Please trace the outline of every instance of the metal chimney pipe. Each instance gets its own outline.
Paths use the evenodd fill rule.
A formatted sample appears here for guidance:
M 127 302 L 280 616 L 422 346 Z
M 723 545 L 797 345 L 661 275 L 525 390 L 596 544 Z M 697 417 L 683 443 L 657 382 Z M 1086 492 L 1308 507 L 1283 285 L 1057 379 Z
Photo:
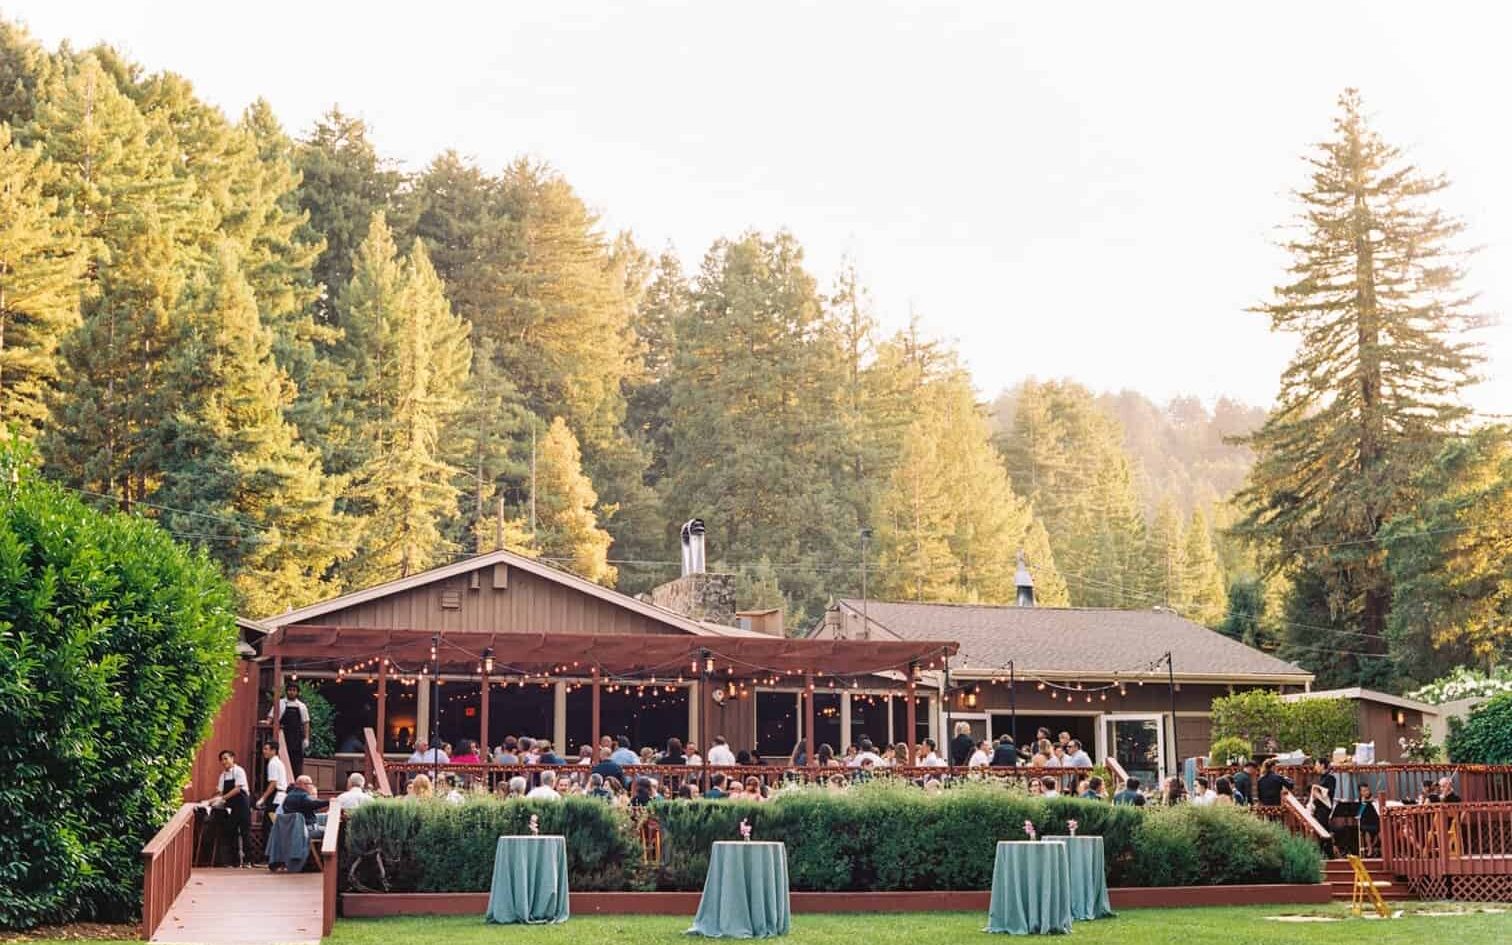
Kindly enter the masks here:
M 1032 575 L 1027 565 L 1024 554 L 1020 551 L 1017 558 L 1017 567 L 1015 580 L 1017 593 L 1016 606 L 1025 607 L 1034 607 L 1034 589 Z
M 681 528 L 682 562 L 682 572 L 684 576 L 704 573 L 706 569 L 705 552 L 705 525 L 701 519 L 694 518 L 686 522 Z

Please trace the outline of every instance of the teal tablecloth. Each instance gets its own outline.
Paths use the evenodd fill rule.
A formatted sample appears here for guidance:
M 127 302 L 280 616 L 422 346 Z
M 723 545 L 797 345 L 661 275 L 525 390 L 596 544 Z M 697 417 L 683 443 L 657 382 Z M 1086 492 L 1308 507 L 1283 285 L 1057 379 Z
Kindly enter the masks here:
M 491 923 L 554 923 L 566 921 L 569 916 L 568 870 L 565 837 L 524 835 L 520 836 L 500 836 L 498 840 L 486 918 Z
M 785 846 L 778 842 L 722 841 L 713 844 L 705 884 L 693 925 L 687 932 L 708 937 L 759 938 L 786 934 L 790 928 L 790 903 Z
M 1052 841 L 1001 841 L 997 844 L 987 932 L 1021 934 L 1067 933 L 1071 931 L 1072 920 L 1069 861 L 1066 844 Z
M 1099 836 L 1046 836 L 1044 840 L 1063 842 L 1067 845 L 1070 879 L 1072 917 L 1076 920 L 1091 920 L 1115 915 L 1110 905 L 1107 887 L 1103 837 Z

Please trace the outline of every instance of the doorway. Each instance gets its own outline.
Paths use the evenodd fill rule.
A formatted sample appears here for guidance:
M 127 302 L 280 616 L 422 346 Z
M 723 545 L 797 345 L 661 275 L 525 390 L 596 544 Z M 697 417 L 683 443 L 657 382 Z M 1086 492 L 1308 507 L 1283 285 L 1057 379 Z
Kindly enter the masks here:
M 1143 785 L 1152 787 L 1158 784 L 1165 769 L 1164 758 L 1165 753 L 1163 716 L 1156 714 L 1144 715 L 1104 715 L 1104 744 L 1109 754 L 1116 759 L 1130 777 L 1138 778 Z

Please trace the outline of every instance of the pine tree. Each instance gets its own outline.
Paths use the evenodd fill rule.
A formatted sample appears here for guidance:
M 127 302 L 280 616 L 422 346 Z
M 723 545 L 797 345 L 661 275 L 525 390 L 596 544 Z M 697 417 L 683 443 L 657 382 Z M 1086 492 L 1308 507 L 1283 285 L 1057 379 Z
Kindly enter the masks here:
M 171 313 L 176 309 L 185 272 L 184 255 L 198 242 L 206 221 L 203 203 L 195 199 L 192 182 L 174 173 L 177 143 L 166 121 L 144 117 L 94 55 L 85 55 L 51 77 L 26 135 L 59 173 L 43 192 L 59 200 L 59 210 L 80 236 L 87 269 L 81 288 L 82 325 L 62 345 L 61 392 L 42 449 L 50 467 L 64 481 L 129 502 L 146 497 L 156 476 L 152 428 L 171 408 L 163 399 L 163 353 L 168 349 Z
M 228 241 L 219 246 L 209 268 L 190 284 L 177 317 L 173 354 L 164 374 L 177 409 L 157 425 L 162 483 L 151 498 L 164 525 L 200 544 L 224 567 L 239 592 L 242 611 L 254 616 L 274 613 L 330 596 L 337 588 L 326 579 L 332 565 L 349 552 L 344 521 L 334 512 L 335 483 L 325 478 L 314 451 L 300 443 L 282 412 L 293 391 L 272 357 L 272 333 L 260 323 L 255 295 L 242 273 L 236 246 Z
M 379 155 L 369 139 L 366 123 L 333 107 L 317 123 L 309 137 L 301 141 L 295 155 L 296 168 L 300 174 L 299 205 L 308 215 L 308 230 L 302 237 L 308 244 L 324 243 L 324 248 L 313 268 L 313 281 L 324 289 L 315 305 L 317 320 L 325 324 L 339 323 L 337 302 L 350 276 L 356 252 L 365 239 L 375 214 L 388 210 L 402 179 Z
M 536 478 L 537 543 L 544 557 L 557 560 L 578 576 L 609 586 L 614 584 L 617 570 L 608 563 L 608 551 L 612 540 L 608 532 L 598 527 L 594 509 L 598 501 L 591 482 L 583 473 L 577 440 L 563 418 L 555 417 L 539 443 Z
M 412 574 L 440 563 L 455 547 L 444 537 L 443 522 L 457 514 L 457 468 L 446 461 L 442 444 L 443 432 L 461 410 L 471 359 L 470 325 L 453 314 L 441 281 L 431 265 L 423 243 L 417 240 L 404 265 L 396 299 L 367 296 L 354 300 L 352 292 L 363 287 L 356 272 L 344 301 L 357 307 L 348 309 L 384 319 L 375 381 L 365 387 L 369 395 L 392 407 L 369 417 L 362 430 L 374 449 L 355 475 L 354 495 L 371 510 L 363 521 L 358 553 L 346 570 L 349 583 L 360 586 Z M 385 274 L 382 218 L 376 218 L 364 246 L 375 277 Z
M 535 418 L 524 407 L 523 398 L 499 364 L 493 342 L 485 338 L 474 345 L 473 368 L 465 390 L 465 403 L 452 426 L 451 462 L 463 472 L 461 480 L 465 494 L 457 530 L 457 543 L 477 553 L 498 546 L 498 505 L 510 493 L 520 493 L 528 475 L 528 462 L 522 455 L 522 445 Z M 506 515 L 505 528 L 514 536 L 504 543 L 513 550 L 525 543 L 526 535 L 515 531 L 518 515 Z
M 1167 497 L 1160 503 L 1150 527 L 1149 547 L 1154 577 L 1154 602 L 1169 608 L 1179 608 L 1187 598 L 1187 543 L 1179 513 L 1174 502 Z
M 45 195 L 44 186 L 55 181 L 58 172 L 40 159 L 38 152 L 13 143 L 10 127 L 0 122 L 0 439 L 13 424 L 27 438 L 38 434 L 47 416 L 47 402 L 57 388 L 59 341 L 78 323 L 78 293 L 76 281 L 82 272 L 82 256 L 70 222 L 58 214 L 58 199 Z
M 1215 629 L 1224 618 L 1227 593 L 1207 519 L 1201 509 L 1196 509 L 1185 534 L 1181 596 L 1177 605 L 1179 612 L 1188 619 Z
M 1323 635 L 1311 640 L 1323 650 L 1303 662 L 1314 669 L 1337 662 L 1336 675 L 1369 685 L 1388 674 L 1385 634 L 1392 589 L 1378 535 L 1383 523 L 1414 502 L 1410 478 L 1467 412 L 1456 394 L 1473 380 L 1480 354 L 1460 333 L 1476 324 L 1471 297 L 1459 289 L 1462 255 L 1451 246 L 1463 225 L 1430 206 L 1427 199 L 1448 185 L 1443 177 L 1424 175 L 1367 126 L 1358 93 L 1348 89 L 1341 98 L 1333 135 L 1309 160 L 1312 180 L 1300 197 L 1304 207 L 1298 235 L 1284 245 L 1292 253 L 1291 281 L 1276 288 L 1274 300 L 1259 307 L 1275 329 L 1300 335 L 1299 349 L 1282 377 L 1277 407 L 1250 442 L 1258 457 L 1242 496 L 1247 515 L 1240 527 L 1260 545 L 1268 571 L 1305 569 L 1325 600 L 1331 620 L 1361 634 L 1334 648 Z M 1328 649 L 1349 650 L 1352 655 L 1330 656 Z

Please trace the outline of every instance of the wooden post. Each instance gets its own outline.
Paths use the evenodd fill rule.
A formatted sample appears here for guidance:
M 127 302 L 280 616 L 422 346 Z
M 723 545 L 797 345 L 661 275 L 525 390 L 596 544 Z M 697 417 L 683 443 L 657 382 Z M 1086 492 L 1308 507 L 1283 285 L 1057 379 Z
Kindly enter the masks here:
M 592 763 L 597 764 L 599 760 L 601 732 L 601 676 L 599 668 L 595 666 L 592 671 L 591 690 L 591 710 L 592 716 L 591 729 Z
M 284 683 L 282 663 L 282 656 L 281 655 L 275 655 L 273 665 L 273 705 L 276 709 L 278 699 L 283 695 Z M 275 717 L 275 725 L 277 721 Z
M 815 687 L 812 673 L 805 673 L 805 736 L 806 766 L 810 768 L 817 768 L 814 733 L 815 729 L 815 708 L 814 703 Z
M 915 764 L 916 754 L 916 691 L 917 687 L 915 677 L 916 666 L 911 662 L 907 669 L 908 674 L 906 696 L 906 739 L 910 765 Z
M 387 727 L 386 723 L 387 709 L 387 688 L 388 660 L 385 656 L 380 661 L 376 702 L 377 706 L 377 716 L 376 720 L 378 747 L 380 754 L 384 751 L 387 741 Z
M 488 672 L 486 668 L 481 673 L 480 700 L 480 758 L 487 764 L 492 758 L 491 744 L 489 740 L 489 725 L 490 681 Z

